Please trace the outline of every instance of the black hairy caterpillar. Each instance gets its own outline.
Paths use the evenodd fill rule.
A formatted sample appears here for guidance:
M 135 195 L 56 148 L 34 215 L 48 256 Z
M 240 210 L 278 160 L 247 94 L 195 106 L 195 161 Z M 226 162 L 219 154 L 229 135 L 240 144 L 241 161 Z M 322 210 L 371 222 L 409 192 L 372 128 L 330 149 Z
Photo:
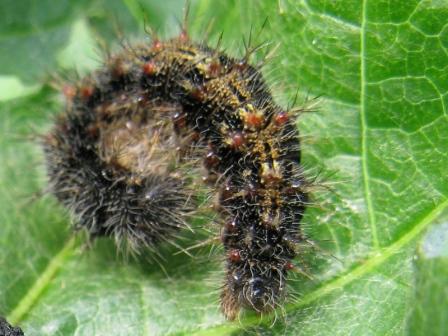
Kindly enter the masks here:
M 20 327 L 14 327 L 9 324 L 4 318 L 0 317 L 0 336 L 23 336 L 24 334 Z
M 192 42 L 184 30 L 177 38 L 165 41 L 154 38 L 151 44 L 134 45 L 108 58 L 104 67 L 73 86 L 66 87 L 67 107 L 43 141 L 51 192 L 72 212 L 77 222 L 76 228 L 86 229 L 92 236 L 111 236 L 138 252 L 144 247 L 154 248 L 159 241 L 170 241 L 179 229 L 187 226 L 187 218 L 197 206 L 194 187 L 185 167 L 191 167 L 200 156 L 208 175 L 205 180 L 216 194 L 217 206 L 223 224 L 221 239 L 227 254 L 225 279 L 221 296 L 221 308 L 227 319 L 234 319 L 242 307 L 262 313 L 271 311 L 281 304 L 286 294 L 287 273 L 294 268 L 291 261 L 296 255 L 296 244 L 304 240 L 300 224 L 308 199 L 307 191 L 310 184 L 305 180 L 300 161 L 300 143 L 295 114 L 284 110 L 275 104 L 260 72 L 248 63 L 248 57 L 236 59 L 202 44 Z

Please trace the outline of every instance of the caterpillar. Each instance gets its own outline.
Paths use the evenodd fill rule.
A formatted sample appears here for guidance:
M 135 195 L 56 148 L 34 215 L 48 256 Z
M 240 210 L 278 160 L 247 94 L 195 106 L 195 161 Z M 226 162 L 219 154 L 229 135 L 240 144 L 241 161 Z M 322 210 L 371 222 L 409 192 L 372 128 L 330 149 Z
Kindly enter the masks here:
M 204 168 L 207 173 L 205 182 L 216 196 L 216 208 L 220 215 L 221 239 L 226 254 L 225 275 L 221 295 L 221 310 L 228 320 L 235 319 L 243 307 L 260 313 L 271 312 L 285 300 L 288 272 L 294 269 L 292 259 L 296 256 L 297 244 L 304 240 L 300 224 L 308 201 L 308 186 L 300 161 L 301 150 L 299 133 L 296 126 L 296 113 L 285 110 L 275 103 L 259 69 L 249 64 L 247 55 L 241 59 L 233 58 L 202 43 L 195 43 L 184 29 L 178 37 L 163 41 L 155 37 L 151 43 L 130 46 L 106 59 L 104 67 L 63 90 L 67 99 L 66 110 L 57 118 L 51 131 L 42 138 L 51 193 L 74 215 L 77 229 L 86 229 L 92 237 L 108 236 L 138 252 L 145 248 L 154 249 L 159 242 L 172 240 L 180 229 L 188 227 L 188 218 L 198 205 L 190 170 Z

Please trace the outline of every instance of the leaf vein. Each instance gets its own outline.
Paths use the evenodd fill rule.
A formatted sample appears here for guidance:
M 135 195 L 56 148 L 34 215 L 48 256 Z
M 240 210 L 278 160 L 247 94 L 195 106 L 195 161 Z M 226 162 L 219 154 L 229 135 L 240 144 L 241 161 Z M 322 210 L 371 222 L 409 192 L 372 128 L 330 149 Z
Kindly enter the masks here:
M 371 229 L 372 239 L 372 243 L 375 250 L 378 250 L 379 246 L 378 236 L 377 232 L 375 216 L 373 209 L 373 203 L 371 198 L 368 163 L 368 136 L 367 131 L 366 108 L 366 47 L 365 42 L 366 44 L 367 6 L 367 0 L 363 0 L 362 5 L 362 20 L 360 36 L 360 71 L 361 75 L 360 80 L 360 101 L 361 139 L 362 171 L 362 176 L 364 188 L 364 192 L 369 224 Z
M 18 324 L 30 310 L 39 297 L 50 283 L 57 272 L 62 266 L 64 262 L 71 253 L 75 244 L 75 235 L 69 239 L 58 253 L 51 258 L 47 266 L 38 278 L 36 279 L 34 283 L 7 317 L 7 320 L 14 325 Z

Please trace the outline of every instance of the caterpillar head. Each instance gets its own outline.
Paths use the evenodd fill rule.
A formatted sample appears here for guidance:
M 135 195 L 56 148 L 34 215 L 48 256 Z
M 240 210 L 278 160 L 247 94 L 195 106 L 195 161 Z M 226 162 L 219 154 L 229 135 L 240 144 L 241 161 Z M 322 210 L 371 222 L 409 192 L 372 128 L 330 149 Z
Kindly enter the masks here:
M 262 263 L 255 268 L 245 267 L 244 266 L 231 270 L 228 274 L 228 278 L 221 297 L 221 306 L 223 311 L 227 318 L 231 320 L 235 319 L 239 312 L 240 308 L 245 308 L 253 310 L 259 313 L 264 313 L 272 311 L 283 302 L 285 295 L 285 283 L 286 285 L 285 271 L 281 271 L 271 268 L 272 266 Z

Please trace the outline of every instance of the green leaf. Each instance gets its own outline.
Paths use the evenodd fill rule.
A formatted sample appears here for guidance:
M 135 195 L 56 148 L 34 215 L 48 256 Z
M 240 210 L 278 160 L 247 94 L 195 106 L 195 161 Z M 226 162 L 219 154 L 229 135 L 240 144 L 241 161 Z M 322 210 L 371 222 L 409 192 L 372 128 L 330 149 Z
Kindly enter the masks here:
M 443 222 L 436 225 L 434 225 L 424 238 L 420 247 L 416 264 L 415 279 L 414 283 L 415 287 L 411 303 L 412 308 L 408 317 L 407 330 L 408 334 L 415 335 L 445 335 L 448 331 L 448 322 L 446 313 L 448 310 L 448 288 L 447 284 L 448 274 L 448 222 Z
M 416 264 L 415 281 L 415 294 L 412 298 L 412 310 L 408 317 L 407 332 L 413 335 L 443 335 L 448 333 L 448 316 L 446 313 L 448 310 L 448 282 L 446 281 L 448 277 L 448 223 L 444 222 L 437 225 L 433 226 L 424 238 L 420 247 Z
M 278 101 L 284 105 L 292 101 L 298 88 L 300 97 L 322 95 L 319 112 L 304 115 L 297 124 L 305 138 L 303 149 L 304 161 L 311 177 L 322 170 L 325 182 L 331 185 L 330 191 L 316 190 L 315 195 L 316 207 L 308 208 L 304 229 L 320 247 L 312 256 L 304 256 L 314 281 L 298 276 L 290 285 L 298 298 L 287 303 L 274 326 L 271 319 L 245 315 L 240 322 L 225 322 L 218 309 L 219 292 L 222 276 L 219 251 L 209 256 L 209 247 L 201 250 L 194 259 L 183 255 L 173 255 L 177 249 L 166 247 L 162 253 L 167 260 L 160 266 L 144 259 L 127 261 L 117 256 L 112 241 L 103 240 L 86 250 L 82 239 L 72 238 L 67 215 L 51 197 L 32 197 L 46 186 L 43 158 L 35 136 L 50 128 L 52 117 L 64 108 L 60 97 L 48 88 L 28 90 L 44 83 L 42 77 L 68 68 L 83 72 L 97 65 L 92 49 L 102 40 L 113 46 L 118 45 L 117 30 L 131 40 L 138 36 L 144 39 L 143 20 L 160 31 L 163 36 L 171 36 L 179 30 L 176 18 L 181 18 L 183 1 L 61 1 L 13 1 L 1 3 L 0 46 L 0 87 L 9 89 L 0 102 L 0 247 L 0 314 L 22 327 L 27 335 L 234 335 L 259 333 L 278 335 L 446 335 L 448 310 L 444 296 L 447 292 L 446 253 L 433 257 L 424 246 L 434 245 L 434 229 L 440 237 L 447 231 L 448 184 L 445 173 L 448 162 L 448 2 L 441 0 L 401 0 L 327 1 L 323 0 L 191 1 L 190 26 L 194 38 L 201 40 L 208 24 L 213 21 L 209 40 L 213 46 L 223 30 L 222 46 L 232 55 L 244 54 L 243 41 L 252 35 L 253 44 L 269 41 L 276 53 L 263 70 Z M 183 246 L 194 245 L 198 237 L 185 238 Z M 24 85 L 10 86 L 11 76 Z M 254 58 L 261 59 L 262 49 Z
M 0 47 L 3 52 L 0 54 L 1 74 L 15 75 L 27 81 L 39 81 L 44 74 L 55 69 L 55 55 L 65 43 L 70 31 L 70 25 L 88 1 L 59 1 L 55 2 L 50 0 L 36 1 L 31 0 L 19 1 L 8 0 L 0 2 L 0 10 L 2 17 L 0 24 Z

